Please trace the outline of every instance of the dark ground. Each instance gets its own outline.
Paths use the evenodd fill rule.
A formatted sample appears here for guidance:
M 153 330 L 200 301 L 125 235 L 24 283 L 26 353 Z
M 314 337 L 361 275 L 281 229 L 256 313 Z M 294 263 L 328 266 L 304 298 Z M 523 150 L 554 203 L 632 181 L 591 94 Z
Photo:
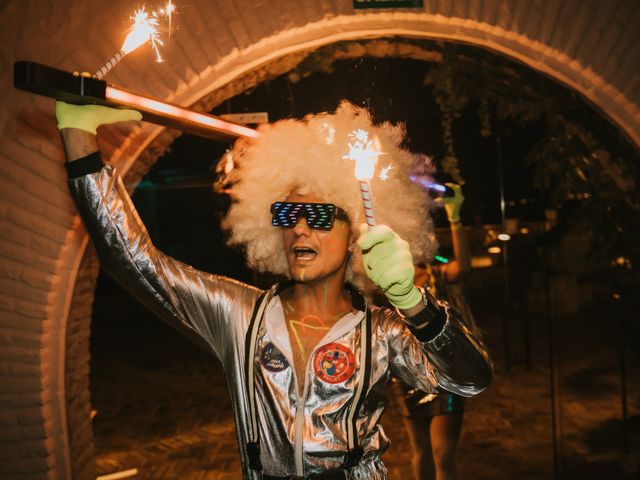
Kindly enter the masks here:
M 141 479 L 240 479 L 239 462 L 229 399 L 219 363 L 168 328 L 157 326 L 158 321 L 132 301 L 113 293 L 96 297 L 96 312 L 92 335 L 91 387 L 93 404 L 98 413 L 94 420 L 98 474 L 137 468 Z M 627 353 L 631 453 L 625 455 L 621 408 L 617 320 L 610 311 L 594 307 L 577 314 L 560 316 L 556 321 L 558 340 L 557 354 L 560 377 L 558 423 L 558 461 L 563 479 L 640 479 L 640 371 Z M 547 321 L 543 311 L 532 314 L 532 367 L 530 371 L 523 365 L 514 365 L 506 372 L 503 351 L 500 287 L 492 282 L 479 280 L 470 285 L 468 298 L 483 329 L 495 363 L 495 377 L 489 390 L 468 402 L 459 455 L 462 479 L 553 479 L 553 454 Z M 393 479 L 410 480 L 410 450 L 397 403 L 392 399 L 382 423 L 394 444 L 384 457 Z M 512 315 L 513 354 L 517 358 L 524 350 L 517 347 L 518 315 Z

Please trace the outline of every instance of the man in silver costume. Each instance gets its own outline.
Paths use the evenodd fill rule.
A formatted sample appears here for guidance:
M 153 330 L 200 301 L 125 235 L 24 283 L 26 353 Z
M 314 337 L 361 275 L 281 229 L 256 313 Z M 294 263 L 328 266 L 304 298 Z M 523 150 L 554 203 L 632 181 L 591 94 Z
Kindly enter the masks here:
M 73 106 L 58 102 L 56 114 L 66 153 L 70 190 L 105 270 L 157 315 L 216 355 L 223 365 L 231 394 L 244 479 L 279 480 L 387 479 L 387 473 L 380 456 L 391 445 L 379 424 L 385 403 L 383 388 L 392 373 L 425 392 L 449 391 L 464 396 L 472 396 L 487 388 L 493 372 L 485 347 L 446 304 L 436 302 L 428 293 L 414 286 L 414 269 L 410 246 L 386 225 L 354 229 L 355 208 L 332 204 L 326 193 L 300 188 L 294 183 L 285 198 L 272 198 L 272 229 L 276 229 L 291 280 L 263 291 L 228 278 L 199 271 L 159 252 L 153 245 L 115 169 L 101 161 L 96 142 L 96 129 L 101 124 L 140 119 L 139 113 L 96 106 Z M 359 291 L 345 286 L 351 256 L 361 255 L 364 272 L 385 294 L 396 309 L 370 307 Z M 265 217 L 269 212 L 259 212 L 255 216 Z

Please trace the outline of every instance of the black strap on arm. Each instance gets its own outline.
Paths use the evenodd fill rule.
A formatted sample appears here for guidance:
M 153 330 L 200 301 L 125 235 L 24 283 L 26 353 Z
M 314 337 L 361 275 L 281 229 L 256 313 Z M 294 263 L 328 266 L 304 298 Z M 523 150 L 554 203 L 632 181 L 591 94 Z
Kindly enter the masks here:
M 421 342 L 427 342 L 435 338 L 443 329 L 447 319 L 446 311 L 444 307 L 440 306 L 433 296 L 427 290 L 421 289 L 423 295 L 424 307 L 419 313 L 412 317 L 406 319 L 408 327 L 415 337 Z
M 100 155 L 99 150 L 93 153 L 79 159 L 65 163 L 69 179 L 77 178 L 82 176 L 100 171 L 104 165 Z

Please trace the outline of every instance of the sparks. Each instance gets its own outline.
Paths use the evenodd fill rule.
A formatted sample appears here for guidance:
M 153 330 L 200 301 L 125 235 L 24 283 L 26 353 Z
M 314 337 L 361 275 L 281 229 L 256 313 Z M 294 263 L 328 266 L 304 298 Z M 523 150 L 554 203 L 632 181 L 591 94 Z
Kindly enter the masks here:
M 383 154 L 379 150 L 379 142 L 377 138 L 371 139 L 368 138 L 368 132 L 361 129 L 353 131 L 348 137 L 353 140 L 349 144 L 349 153 L 342 158 L 355 161 L 355 175 L 358 180 L 370 180 L 373 178 L 378 157 Z
M 235 166 L 234 163 L 233 155 L 230 150 L 227 150 L 225 154 L 224 172 L 227 176 L 233 170 Z
M 160 13 L 168 18 L 168 37 L 171 38 L 172 28 L 172 14 L 175 10 L 175 5 L 169 0 L 166 4 L 164 8 L 160 10 Z
M 142 8 L 135 10 L 131 19 L 133 22 L 128 31 L 127 36 L 121 48 L 125 55 L 131 52 L 147 42 L 150 42 L 153 49 L 156 55 L 156 61 L 159 63 L 163 61 L 159 51 L 158 45 L 163 45 L 163 42 L 159 39 L 159 35 L 157 29 L 159 22 L 156 14 L 149 14 L 143 6 Z
M 322 132 L 325 136 L 326 143 L 329 145 L 333 144 L 333 143 L 335 139 L 335 128 L 330 124 L 326 122 L 322 124 Z
M 155 13 L 149 14 L 144 7 L 134 11 L 133 17 L 130 17 L 133 22 L 127 31 L 128 33 L 120 50 L 115 54 L 96 72 L 95 77 L 101 79 L 129 53 L 145 43 L 150 42 L 156 55 L 156 60 L 159 64 L 162 60 L 158 47 L 164 43 L 159 39 L 157 29 L 158 23 L 158 19 Z
M 389 177 L 389 171 L 393 169 L 393 165 L 391 164 L 390 164 L 387 166 L 382 168 L 379 177 L 380 180 L 387 180 Z

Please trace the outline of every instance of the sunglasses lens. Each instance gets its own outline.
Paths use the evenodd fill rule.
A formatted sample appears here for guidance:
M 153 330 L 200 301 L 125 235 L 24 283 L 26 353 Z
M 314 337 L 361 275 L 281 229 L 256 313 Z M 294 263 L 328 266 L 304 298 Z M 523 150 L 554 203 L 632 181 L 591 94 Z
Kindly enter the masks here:
M 331 229 L 333 225 L 333 217 L 332 213 L 334 209 L 334 206 L 330 204 L 305 204 L 307 225 L 308 224 L 311 228 L 327 230 Z
M 274 226 L 287 228 L 294 227 L 298 222 L 301 217 L 305 218 L 308 226 L 315 229 L 330 230 L 333 225 L 335 206 L 331 204 L 309 203 L 276 202 L 271 206 L 272 218 L 272 225 Z
M 288 228 L 296 225 L 299 219 L 302 208 L 302 204 L 296 204 L 288 202 L 275 202 L 272 206 L 272 225 L 275 226 Z

